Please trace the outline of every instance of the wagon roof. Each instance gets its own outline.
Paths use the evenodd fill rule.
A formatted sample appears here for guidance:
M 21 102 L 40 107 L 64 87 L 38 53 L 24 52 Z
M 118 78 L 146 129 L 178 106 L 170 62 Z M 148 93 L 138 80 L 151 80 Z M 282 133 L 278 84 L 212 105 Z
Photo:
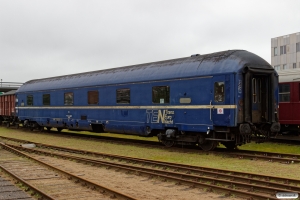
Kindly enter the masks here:
M 281 70 L 277 71 L 277 72 L 279 76 L 279 82 L 283 83 L 284 82 L 299 82 L 300 80 L 300 69 L 298 68 L 299 69 L 295 68 L 297 69 Z
M 90 87 L 100 85 L 106 85 L 128 83 L 146 81 L 153 81 L 170 79 L 183 78 L 202 76 L 207 76 L 226 73 L 240 73 L 246 65 L 253 64 L 257 67 L 268 69 L 273 68 L 267 62 L 260 57 L 250 52 L 243 50 L 227 50 L 229 51 L 216 52 L 216 53 L 201 55 L 169 60 L 149 63 L 129 66 L 81 73 L 40 79 L 30 80 L 20 87 L 17 92 L 26 92 L 44 90 L 58 89 L 80 87 Z
M 8 95 L 12 95 L 16 93 L 17 90 L 13 90 L 0 94 L 2 96 Z

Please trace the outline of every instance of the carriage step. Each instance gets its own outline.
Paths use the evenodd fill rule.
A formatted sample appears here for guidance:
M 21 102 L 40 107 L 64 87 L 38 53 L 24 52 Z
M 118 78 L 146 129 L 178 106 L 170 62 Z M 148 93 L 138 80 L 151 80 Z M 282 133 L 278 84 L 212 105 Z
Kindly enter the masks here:
M 216 141 L 227 142 L 231 142 L 235 140 L 221 139 L 207 138 L 205 138 L 205 140 Z
M 228 131 L 215 131 L 218 133 L 231 133 Z

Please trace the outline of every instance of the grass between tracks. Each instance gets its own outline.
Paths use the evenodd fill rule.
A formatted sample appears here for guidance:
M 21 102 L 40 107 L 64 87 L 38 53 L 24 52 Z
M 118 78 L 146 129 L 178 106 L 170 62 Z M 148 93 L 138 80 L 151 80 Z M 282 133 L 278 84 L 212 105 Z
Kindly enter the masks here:
M 226 156 L 215 155 L 208 153 L 201 153 L 189 152 L 188 150 L 184 153 L 171 148 L 162 149 L 153 147 L 154 148 L 144 148 L 140 145 L 117 144 L 105 141 L 101 142 L 97 141 L 82 139 L 77 139 L 70 137 L 66 137 L 51 135 L 47 133 L 33 132 L 18 129 L 8 129 L 4 127 L 0 127 L 0 136 L 10 137 L 48 144 L 72 148 L 76 148 L 91 151 L 135 157 L 163 161 L 180 163 L 199 166 L 246 172 L 262 174 L 296 179 L 300 179 L 300 175 L 299 170 L 300 164 L 289 164 L 273 163 L 265 161 L 255 161 L 247 159 L 242 159 L 230 158 Z M 239 147 L 239 149 L 255 150 L 262 151 L 284 153 L 300 154 L 300 146 L 283 144 L 269 143 L 257 144 L 252 143 Z M 157 138 L 143 138 L 135 136 L 120 135 L 114 134 L 100 134 L 102 135 L 126 138 L 132 138 L 157 141 Z

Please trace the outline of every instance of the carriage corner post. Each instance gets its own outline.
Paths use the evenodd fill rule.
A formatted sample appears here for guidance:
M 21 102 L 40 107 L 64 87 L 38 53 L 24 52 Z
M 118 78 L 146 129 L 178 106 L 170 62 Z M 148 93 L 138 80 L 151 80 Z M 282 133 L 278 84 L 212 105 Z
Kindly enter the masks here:
M 196 55 L 182 58 L 163 61 L 76 74 L 27 81 L 15 92 L 18 97 L 17 115 L 21 124 L 32 129 L 40 129 L 45 127 L 49 130 L 55 127 L 59 132 L 63 129 L 70 129 L 79 131 L 106 132 L 137 135 L 146 137 L 157 136 L 162 143 L 168 147 L 176 144 L 197 146 L 206 151 L 214 150 L 220 142 L 230 149 L 249 142 L 254 138 L 265 139 L 279 130 L 280 126 L 275 111 L 278 100 L 278 76 L 273 67 L 260 57 L 250 52 L 243 50 L 229 50 L 210 54 Z

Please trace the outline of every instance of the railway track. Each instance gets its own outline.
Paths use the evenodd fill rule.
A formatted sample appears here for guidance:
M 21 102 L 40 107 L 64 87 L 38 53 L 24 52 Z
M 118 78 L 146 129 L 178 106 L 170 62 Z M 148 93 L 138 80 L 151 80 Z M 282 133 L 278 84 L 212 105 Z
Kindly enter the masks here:
M 112 198 L 121 199 L 136 199 L 117 191 L 108 188 L 73 174 L 30 156 L 30 155 L 8 146 L 3 143 L 0 143 L 1 148 L 1 161 L 0 167 L 3 171 L 11 176 L 16 180 L 26 186 L 26 190 L 31 192 L 32 194 L 37 195 L 42 199 L 96 199 L 94 198 L 103 199 L 108 199 Z
M 130 173 L 152 177 L 157 177 L 161 180 L 165 181 L 168 180 L 193 187 L 204 187 L 208 189 L 225 193 L 229 195 L 233 194 L 239 196 L 256 199 L 276 199 L 275 194 L 279 192 L 285 192 L 300 193 L 300 180 L 288 179 L 284 178 L 245 173 L 208 168 L 199 167 L 163 162 L 112 155 L 78 150 L 74 149 L 57 147 L 37 144 L 37 148 L 25 148 L 18 145 L 8 144 L 10 146 L 29 153 L 41 154 L 54 157 L 73 160 L 74 161 L 84 163 L 89 165 L 106 167 L 108 169 L 121 170 Z
M 206 152 L 197 148 L 187 148 L 173 147 L 171 148 L 179 152 L 190 152 L 206 154 L 212 154 L 241 159 L 249 159 L 254 161 L 258 160 L 262 160 L 270 162 L 279 162 L 285 164 L 299 164 L 300 162 L 300 154 L 274 153 L 276 152 L 265 152 L 245 150 L 230 150 L 223 148 L 218 148 L 214 151 L 210 152 Z M 119 138 L 113 138 L 112 141 L 117 142 L 133 144 L 132 143 L 140 145 L 146 145 L 149 147 L 155 147 L 162 148 L 166 149 L 167 147 L 162 146 L 160 143 L 151 141 L 145 141 L 141 144 L 137 140 L 120 138 L 121 140 L 118 140 Z M 32 143 L 32 142 L 24 140 L 0 136 L 0 138 L 21 143 Z M 55 147 L 57 146 L 46 145 L 50 148 L 58 148 L 63 149 L 63 147 Z M 39 143 L 34 143 L 38 146 L 45 146 L 45 144 Z
M 3 199 L 8 200 L 33 200 L 35 199 L 22 190 L 17 186 L 14 183 L 13 185 L 13 181 L 8 178 L 6 174 L 3 173 L 5 172 L 0 172 L 0 199 L 3 200 Z

